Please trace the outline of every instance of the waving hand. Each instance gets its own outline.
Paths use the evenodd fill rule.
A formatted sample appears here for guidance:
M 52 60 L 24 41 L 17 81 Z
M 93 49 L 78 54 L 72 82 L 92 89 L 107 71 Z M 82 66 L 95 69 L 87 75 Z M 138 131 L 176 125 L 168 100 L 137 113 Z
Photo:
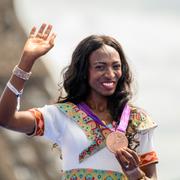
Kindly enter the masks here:
M 30 33 L 27 41 L 24 47 L 23 51 L 23 55 L 24 55 L 30 59 L 34 61 L 35 60 L 41 56 L 47 53 L 54 45 L 54 40 L 56 36 L 53 32 L 51 35 L 52 25 L 50 25 L 42 24 L 38 31 L 36 33 L 36 27 L 33 27 Z

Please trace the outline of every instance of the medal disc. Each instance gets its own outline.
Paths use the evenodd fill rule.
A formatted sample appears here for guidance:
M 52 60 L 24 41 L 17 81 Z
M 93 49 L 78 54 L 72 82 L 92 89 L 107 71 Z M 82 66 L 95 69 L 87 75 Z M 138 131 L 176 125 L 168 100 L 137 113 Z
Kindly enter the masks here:
M 129 146 L 128 145 L 128 140 L 124 133 L 117 131 L 111 133 L 107 136 L 106 140 L 106 144 L 109 150 L 114 153 L 119 149 L 125 147 Z

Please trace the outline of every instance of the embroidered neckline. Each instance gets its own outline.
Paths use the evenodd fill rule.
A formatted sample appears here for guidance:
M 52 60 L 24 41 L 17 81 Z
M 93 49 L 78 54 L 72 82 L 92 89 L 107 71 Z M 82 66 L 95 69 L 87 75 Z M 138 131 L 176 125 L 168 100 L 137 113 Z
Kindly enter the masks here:
M 78 108 L 78 106 L 70 102 L 66 102 L 68 103 L 63 103 L 57 104 L 58 108 L 62 111 L 68 116 L 72 119 L 79 125 L 86 135 L 89 140 L 91 141 L 91 145 L 82 151 L 79 156 L 79 162 L 83 162 L 82 161 L 95 153 L 106 146 L 105 141 L 105 140 L 107 136 L 111 131 L 109 128 L 103 127 L 102 127 L 98 124 L 89 116 L 83 111 Z
M 104 120 L 100 119 L 99 118 L 90 108 L 86 103 L 82 102 L 82 103 L 77 104 L 78 108 L 83 111 L 90 117 L 98 124 L 100 124 L 100 126 L 105 127 L 110 126 L 108 125 L 112 125 L 113 122 L 112 120 L 112 123 L 110 123 L 106 124 Z

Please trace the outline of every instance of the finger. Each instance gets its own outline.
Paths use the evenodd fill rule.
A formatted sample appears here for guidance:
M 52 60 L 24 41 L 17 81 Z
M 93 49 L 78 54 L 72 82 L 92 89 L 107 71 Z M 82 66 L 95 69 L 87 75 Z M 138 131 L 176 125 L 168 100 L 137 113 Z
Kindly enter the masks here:
M 42 38 L 42 35 L 46 27 L 46 24 L 44 22 L 39 29 L 37 34 L 36 37 Z
M 50 45 L 54 46 L 54 41 L 56 37 L 56 34 L 54 33 L 49 37 L 48 41 L 49 40 Z
M 140 164 L 140 159 L 137 153 L 134 151 L 128 148 L 125 149 L 133 156 L 133 157 L 138 165 Z
M 130 153 L 126 150 L 122 149 L 122 153 L 126 158 L 127 160 L 128 158 L 129 164 L 130 164 L 137 167 L 138 165 L 136 161 L 132 155 L 131 153 Z
M 125 168 L 126 170 L 126 168 L 129 163 L 128 159 L 124 156 L 121 149 L 119 149 L 116 153 L 115 155 L 118 161 L 124 170 Z
M 36 31 L 36 27 L 34 26 L 31 30 L 29 34 L 29 37 L 33 37 Z
M 127 151 L 127 149 L 125 150 L 126 149 L 122 149 L 122 155 L 124 155 L 128 161 L 129 163 L 128 170 L 131 170 L 138 167 L 139 166 L 139 162 L 138 164 L 132 154 Z
M 129 161 L 125 158 L 123 156 L 121 157 L 118 156 L 116 157 L 123 170 L 125 170 L 126 171 L 129 167 Z
M 43 37 L 43 38 L 45 41 L 48 37 L 52 29 L 52 25 L 48 25 L 48 26 L 45 31 Z

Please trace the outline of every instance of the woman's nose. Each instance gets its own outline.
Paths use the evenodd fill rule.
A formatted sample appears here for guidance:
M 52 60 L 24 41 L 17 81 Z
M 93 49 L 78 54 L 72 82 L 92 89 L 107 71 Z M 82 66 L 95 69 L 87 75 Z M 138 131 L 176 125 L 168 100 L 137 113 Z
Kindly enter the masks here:
M 105 74 L 106 74 L 106 77 L 110 78 L 114 78 L 115 76 L 114 70 L 112 68 L 108 68 Z

